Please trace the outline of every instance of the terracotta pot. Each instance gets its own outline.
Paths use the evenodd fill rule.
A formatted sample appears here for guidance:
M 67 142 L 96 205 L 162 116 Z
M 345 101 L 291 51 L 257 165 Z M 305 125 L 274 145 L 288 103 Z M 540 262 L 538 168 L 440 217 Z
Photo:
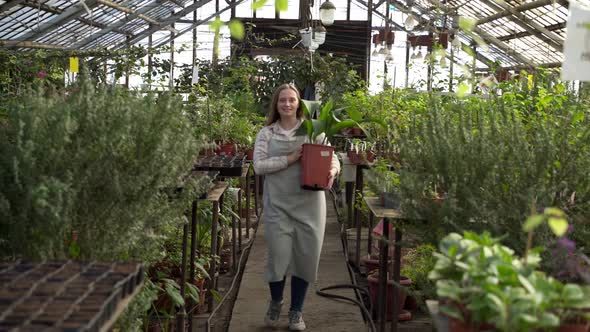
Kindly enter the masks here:
M 588 332 L 590 328 L 590 322 L 587 322 L 583 323 L 569 323 L 571 324 L 565 323 L 563 324 L 559 327 L 558 332 Z
M 409 295 L 408 295 L 404 304 L 403 308 L 406 310 L 413 311 L 411 312 L 418 310 L 419 306 L 416 297 Z
M 332 158 L 334 151 L 334 147 L 325 145 L 315 144 L 303 144 L 303 149 L 301 161 L 302 170 L 301 173 L 301 184 L 302 188 L 310 190 L 321 190 L 328 189 L 328 179 Z
M 377 295 L 379 290 L 378 284 L 379 280 L 377 274 L 369 275 L 367 278 L 369 286 L 369 290 L 372 304 L 374 309 L 378 308 L 377 307 Z M 393 288 L 394 284 L 392 280 L 387 280 L 386 303 L 386 320 L 390 321 L 392 320 L 393 292 Z M 398 307 L 398 320 L 408 320 L 407 315 L 402 311 L 406 298 L 407 294 L 404 290 L 397 288 L 397 292 L 396 295 L 398 299 L 399 306 Z M 411 279 L 410 279 L 401 275 L 400 280 L 400 284 L 405 287 L 409 287 L 411 284 Z
M 369 257 L 365 256 L 361 257 L 361 262 L 365 264 L 366 272 L 367 274 L 372 271 L 380 269 L 379 268 L 379 259 L 378 255 L 377 257 L 373 256 Z M 394 262 L 390 259 L 387 263 L 389 269 L 393 263 Z
M 254 150 L 255 149 L 249 149 L 247 150 L 246 151 L 246 160 L 252 161 L 253 160 Z
M 235 153 L 235 144 L 231 143 L 224 143 L 226 144 L 221 144 L 219 148 L 216 152 L 219 155 L 233 156 Z

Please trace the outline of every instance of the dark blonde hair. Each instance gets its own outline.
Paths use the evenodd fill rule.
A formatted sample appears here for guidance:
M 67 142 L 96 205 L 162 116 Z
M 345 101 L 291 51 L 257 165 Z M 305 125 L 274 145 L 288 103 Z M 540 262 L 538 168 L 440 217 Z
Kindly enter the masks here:
M 286 83 L 279 86 L 275 91 L 273 95 L 267 119 L 267 126 L 279 120 L 280 119 L 280 115 L 277 108 L 280 93 L 286 89 L 290 89 L 296 92 L 299 104 L 296 114 L 297 118 L 302 118 L 303 114 L 301 95 L 299 90 L 295 85 L 290 83 Z

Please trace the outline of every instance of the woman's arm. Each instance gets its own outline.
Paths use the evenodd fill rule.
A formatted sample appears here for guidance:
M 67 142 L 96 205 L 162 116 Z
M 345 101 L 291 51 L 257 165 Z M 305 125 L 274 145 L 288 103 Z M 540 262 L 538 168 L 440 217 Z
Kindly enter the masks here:
M 268 144 L 272 135 L 272 133 L 268 127 L 264 127 L 257 135 L 254 150 L 254 155 L 253 159 L 255 172 L 260 175 L 272 173 L 287 168 L 289 164 L 288 156 L 282 156 L 268 157 Z

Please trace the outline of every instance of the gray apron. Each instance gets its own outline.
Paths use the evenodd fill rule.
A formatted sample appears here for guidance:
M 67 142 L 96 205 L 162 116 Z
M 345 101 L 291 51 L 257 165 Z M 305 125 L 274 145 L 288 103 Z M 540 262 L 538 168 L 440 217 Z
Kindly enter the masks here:
M 265 229 L 265 237 L 268 249 L 267 269 L 265 274 L 266 282 L 281 281 L 285 275 L 294 275 L 311 283 L 315 281 L 318 268 L 326 221 L 326 203 L 324 191 L 313 191 L 305 190 L 300 187 L 301 175 L 301 162 L 296 162 L 287 168 L 265 176 L 263 195 L 263 221 Z M 306 141 L 306 136 L 295 136 L 291 138 L 273 136 L 268 144 L 268 157 L 285 156 L 293 151 Z

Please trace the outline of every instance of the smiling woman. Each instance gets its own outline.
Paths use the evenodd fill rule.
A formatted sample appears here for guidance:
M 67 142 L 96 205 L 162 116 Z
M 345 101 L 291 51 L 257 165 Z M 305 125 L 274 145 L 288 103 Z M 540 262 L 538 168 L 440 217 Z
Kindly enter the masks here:
M 282 84 L 274 93 L 266 127 L 259 132 L 255 145 L 254 160 L 255 173 L 265 175 L 263 194 L 263 223 L 265 227 L 265 238 L 269 249 L 265 277 L 270 286 L 271 300 L 265 319 L 265 325 L 273 327 L 278 325 L 283 301 L 283 292 L 287 275 L 291 275 L 291 304 L 289 314 L 289 329 L 294 330 L 305 330 L 305 324 L 302 317 L 302 308 L 308 285 L 316 279 L 326 220 L 326 201 L 323 191 L 306 191 L 301 188 L 301 146 L 310 141 L 306 135 L 296 135 L 296 131 L 303 123 L 303 109 L 299 91 L 293 84 Z M 340 167 L 335 155 L 332 159 L 330 186 Z

